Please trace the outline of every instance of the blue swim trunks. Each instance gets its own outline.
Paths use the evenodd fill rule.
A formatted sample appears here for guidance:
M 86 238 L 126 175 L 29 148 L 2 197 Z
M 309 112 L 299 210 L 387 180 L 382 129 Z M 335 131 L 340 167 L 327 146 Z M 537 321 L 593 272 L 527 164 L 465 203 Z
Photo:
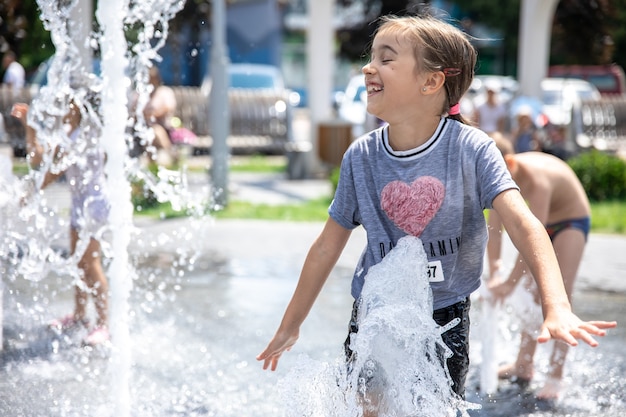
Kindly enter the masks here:
M 558 222 L 546 225 L 546 229 L 552 242 L 560 232 L 567 229 L 572 228 L 577 229 L 583 232 L 586 242 L 590 229 L 590 217 L 589 216 L 581 218 L 565 220 Z

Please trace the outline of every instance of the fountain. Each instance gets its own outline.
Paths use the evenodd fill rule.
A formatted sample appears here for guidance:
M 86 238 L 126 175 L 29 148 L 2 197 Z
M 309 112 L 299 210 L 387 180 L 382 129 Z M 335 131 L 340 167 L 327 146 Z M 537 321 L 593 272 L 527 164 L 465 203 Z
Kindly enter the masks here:
M 441 328 L 432 318 L 433 304 L 427 270 L 428 262 L 420 239 L 412 236 L 403 237 L 383 260 L 368 271 L 359 303 L 358 333 L 351 335 L 350 347 L 356 355 L 346 372 L 345 355 L 338 358 L 334 367 L 301 358 L 300 363 L 282 384 L 286 403 L 291 405 L 287 416 L 313 415 L 347 417 L 368 412 L 380 417 L 406 416 L 453 417 L 459 415 L 468 417 L 468 410 L 481 409 L 478 405 L 466 402 L 452 391 L 452 384 L 446 366 L 442 366 L 442 360 L 453 355 L 440 337 L 442 333 L 459 324 L 458 317 Z
M 320 231 L 320 224 L 271 224 L 245 221 L 215 222 L 207 216 L 165 221 L 138 220 L 136 225 L 129 222 L 128 190 L 123 173 L 141 176 L 161 199 L 173 198 L 182 206 L 203 206 L 192 198 L 183 174 L 163 172 L 179 179 L 165 182 L 140 170 L 125 157 L 127 139 L 113 119 L 125 116 L 125 95 L 105 96 L 104 126 L 116 140 L 106 151 L 117 159 L 108 176 L 120 192 L 114 228 L 102 230 L 112 291 L 113 348 L 94 349 L 81 346 L 79 334 L 60 335 L 49 331 L 46 322 L 68 312 L 73 302 L 71 291 L 76 275 L 76 261 L 67 254 L 67 188 L 57 183 L 22 206 L 17 204 L 24 191 L 9 171 L 0 185 L 0 213 L 5 220 L 0 235 L 0 266 L 4 287 L 4 340 L 0 371 L 0 416 L 173 416 L 258 417 L 287 415 L 295 409 L 310 413 L 309 403 L 338 417 L 356 409 L 354 403 L 342 402 L 343 391 L 336 391 L 337 359 L 341 354 L 352 303 L 349 291 L 351 274 L 363 247 L 363 237 L 357 230 L 304 325 L 298 345 L 284 357 L 277 373 L 263 372 L 253 357 L 265 346 L 291 294 L 308 246 Z M 479 388 L 480 339 L 475 331 L 472 336 L 472 365 L 468 387 L 468 402 L 482 404 L 482 410 L 466 410 L 470 416 L 623 416 L 626 412 L 626 359 L 622 350 L 626 337 L 618 328 L 614 336 L 604 339 L 599 350 L 582 347 L 572 350 L 567 379 L 568 389 L 560 403 L 543 407 L 532 400 L 531 392 L 506 384 L 486 398 Z M 99 21 L 113 21 L 120 10 L 126 11 L 130 26 L 142 21 L 148 34 L 130 56 L 127 65 L 137 77 L 130 81 L 141 94 L 147 60 L 157 58 L 149 40 L 178 4 L 145 0 L 125 9 L 121 1 L 102 1 L 97 14 Z M 65 35 L 63 19 L 67 17 L 66 9 L 52 9 L 52 2 L 41 0 L 42 15 L 53 31 L 57 53 L 51 76 L 55 89 L 69 88 L 75 53 L 73 40 Z M 115 91 L 123 85 L 122 64 L 127 52 L 121 42 L 119 19 L 89 42 L 101 44 L 104 72 L 97 84 Z M 582 317 L 606 316 L 609 308 L 617 318 L 626 314 L 626 295 L 588 290 L 576 293 Z M 501 320 L 508 330 L 500 335 L 499 352 L 504 359 L 515 354 L 515 321 Z M 66 139 L 49 126 L 50 148 Z M 54 103 L 55 90 L 43 90 L 41 103 Z M 305 397 L 286 404 L 296 385 Z M 61 105 L 41 106 L 60 115 Z M 392 315 L 371 322 L 373 330 Z M 482 312 L 480 301 L 474 302 L 475 314 Z M 32 182 L 40 181 L 38 172 L 32 172 Z M 70 9 L 76 2 L 60 2 Z M 366 350 L 370 338 L 360 340 Z M 330 395 L 319 396 L 318 387 Z M 539 370 L 546 360 L 539 358 Z

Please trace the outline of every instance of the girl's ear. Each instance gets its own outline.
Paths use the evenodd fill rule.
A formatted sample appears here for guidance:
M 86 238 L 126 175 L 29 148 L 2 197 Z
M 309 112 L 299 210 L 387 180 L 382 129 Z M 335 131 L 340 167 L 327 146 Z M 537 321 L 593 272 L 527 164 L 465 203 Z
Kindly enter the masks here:
M 424 93 L 433 93 L 437 91 L 442 87 L 445 82 L 445 74 L 441 71 L 437 71 L 429 74 L 427 78 L 425 79 L 423 89 Z

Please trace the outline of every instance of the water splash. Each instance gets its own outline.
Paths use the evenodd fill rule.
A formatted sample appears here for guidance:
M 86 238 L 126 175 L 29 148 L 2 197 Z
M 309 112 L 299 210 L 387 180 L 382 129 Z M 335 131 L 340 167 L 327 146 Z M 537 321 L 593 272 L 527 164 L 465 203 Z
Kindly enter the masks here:
M 500 307 L 494 301 L 487 284 L 485 281 L 478 290 L 481 297 L 480 310 L 479 330 L 481 337 L 481 353 L 480 376 L 480 391 L 483 396 L 489 396 L 495 394 L 498 388 L 498 358 L 497 351 L 498 331 L 497 324 L 493 323 L 493 317 L 500 317 Z
M 338 416 L 372 415 L 385 416 L 444 416 L 469 415 L 466 411 L 480 407 L 464 401 L 453 392 L 445 360 L 451 354 L 441 338 L 441 333 L 458 323 L 458 319 L 443 327 L 437 326 L 432 317 L 432 295 L 427 275 L 427 260 L 420 239 L 408 236 L 399 240 L 397 246 L 377 265 L 370 269 L 366 278 L 360 301 L 357 320 L 359 332 L 351 335 L 350 347 L 355 354 L 355 360 L 348 365 L 342 356 L 332 365 L 300 357 L 297 365 L 280 384 L 286 403 L 290 405 L 287 416 L 311 415 Z
M 128 261 L 128 246 L 133 228 L 129 178 L 144 177 L 162 201 L 172 201 L 174 208 L 182 209 L 194 202 L 193 210 L 200 213 L 199 204 L 190 198 L 187 189 L 185 172 L 171 173 L 165 178 L 152 176 L 147 169 L 130 160 L 128 149 L 137 134 L 148 147 L 154 135 L 143 119 L 143 109 L 148 101 L 152 87 L 148 85 L 148 67 L 159 58 L 157 51 L 163 46 L 168 33 L 169 21 L 185 5 L 183 0 L 132 0 L 100 1 L 96 11 L 100 32 L 91 32 L 91 22 L 77 21 L 71 14 L 82 4 L 78 0 L 58 1 L 37 0 L 44 26 L 50 33 L 56 51 L 50 62 L 48 81 L 31 104 L 28 114 L 28 124 L 35 129 L 38 143 L 43 147 L 42 163 L 19 183 L 11 174 L 1 180 L 2 214 L 18 220 L 0 234 L 0 252 L 4 277 L 13 280 L 23 278 L 31 282 L 42 281 L 53 273 L 72 277 L 72 284 L 82 285 L 79 261 L 93 235 L 99 238 L 104 254 L 111 260 L 106 273 L 110 281 L 110 324 L 113 343 L 109 367 L 111 378 L 109 385 L 113 416 L 130 416 L 130 342 L 128 317 L 129 309 L 128 298 L 136 275 Z M 106 172 L 108 193 L 111 210 L 108 221 L 103 224 L 82 223 L 74 255 L 55 249 L 55 243 L 67 237 L 68 225 L 63 216 L 50 207 L 42 190 L 48 172 L 59 176 L 72 166 L 81 166 L 84 181 L 97 175 L 91 156 L 107 154 Z M 80 127 L 78 137 L 69 136 L 66 126 L 66 116 L 72 102 L 80 112 Z M 87 57 L 100 53 L 102 74 L 93 74 L 91 62 L 85 61 L 84 49 L 89 49 Z M 129 118 L 129 96 L 137 101 L 133 106 L 134 118 Z M 88 198 L 83 209 L 87 210 L 92 201 Z M 75 34 L 89 32 L 87 39 Z M 129 33 L 136 38 L 127 39 Z M 71 187 L 81 186 L 72 182 Z

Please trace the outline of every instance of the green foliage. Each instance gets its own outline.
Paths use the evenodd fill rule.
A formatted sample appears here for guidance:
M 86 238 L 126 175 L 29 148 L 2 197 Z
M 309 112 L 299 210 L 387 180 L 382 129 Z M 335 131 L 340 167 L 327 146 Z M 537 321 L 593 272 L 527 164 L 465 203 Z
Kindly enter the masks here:
M 18 54 L 18 60 L 23 66 L 28 73 L 35 70 L 38 65 L 54 54 L 54 47 L 51 40 L 49 32 L 45 29 L 40 18 L 40 12 L 36 0 L 24 0 L 20 2 L 4 2 L 0 8 L 0 21 L 4 23 L 0 27 L 0 44 L 7 43 L 1 46 L 13 49 Z
M 591 220 L 591 230 L 596 233 L 607 233 L 626 234 L 626 201 L 609 201 L 607 202 L 591 202 L 591 209 L 592 213 Z
M 324 197 L 297 204 L 270 205 L 268 204 L 254 204 L 249 202 L 237 201 L 231 201 L 224 210 L 216 211 L 211 214 L 218 219 L 254 219 L 288 221 L 325 221 L 328 217 L 328 209 L 330 202 L 330 197 Z
M 160 203 L 158 201 L 156 197 L 152 191 L 143 180 L 135 179 L 131 181 L 131 201 L 136 212 L 141 212 L 153 208 L 158 207 Z
M 626 162 L 618 157 L 605 153 L 594 150 L 580 154 L 576 157 L 569 159 L 568 163 L 580 180 L 590 200 L 595 201 L 618 200 L 626 200 Z
M 270 173 L 277 173 L 286 172 L 287 166 L 287 161 L 285 157 L 280 156 L 276 157 L 272 157 L 261 155 L 252 155 L 248 157 L 235 158 L 231 161 L 230 170 L 234 172 L 247 172 Z
M 340 174 L 340 168 L 338 167 L 334 168 L 330 174 L 330 176 L 329 180 L 331 181 L 332 187 L 332 194 L 334 195 L 337 188 Z

